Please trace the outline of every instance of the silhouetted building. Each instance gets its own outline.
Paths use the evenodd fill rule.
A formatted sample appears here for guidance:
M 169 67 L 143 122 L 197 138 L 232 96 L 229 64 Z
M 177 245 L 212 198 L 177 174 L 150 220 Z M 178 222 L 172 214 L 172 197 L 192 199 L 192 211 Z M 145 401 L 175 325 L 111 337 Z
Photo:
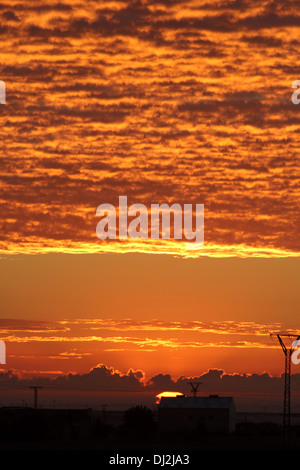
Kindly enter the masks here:
M 158 407 L 158 414 L 159 430 L 163 432 L 169 432 L 188 431 L 195 432 L 228 434 L 234 432 L 235 428 L 236 413 L 234 401 L 232 397 L 220 397 L 217 395 L 211 395 L 207 397 L 188 397 L 183 395 L 175 397 L 162 397 Z

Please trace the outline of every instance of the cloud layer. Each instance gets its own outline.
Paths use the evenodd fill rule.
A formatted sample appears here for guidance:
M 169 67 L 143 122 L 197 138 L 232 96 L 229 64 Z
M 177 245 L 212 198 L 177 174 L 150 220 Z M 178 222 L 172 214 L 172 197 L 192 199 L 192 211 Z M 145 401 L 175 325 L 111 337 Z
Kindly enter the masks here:
M 42 386 L 49 390 L 56 389 L 96 391 L 145 392 L 180 391 L 186 394 L 191 390 L 190 382 L 199 382 L 201 395 L 213 390 L 217 393 L 246 393 L 250 396 L 254 393 L 271 394 L 282 392 L 284 384 L 284 374 L 278 377 L 274 377 L 267 373 L 259 374 L 229 374 L 219 369 L 211 369 L 197 376 L 188 377 L 182 376 L 177 379 L 172 378 L 170 374 L 163 374 L 159 373 L 147 380 L 143 371 L 130 369 L 127 373 L 123 373 L 118 370 L 103 364 L 99 364 L 86 373 L 82 374 L 76 373 L 71 373 L 50 378 L 36 375 L 32 378 L 24 378 L 14 371 L 0 371 L 0 382 L 2 390 L 13 389 L 11 390 L 23 389 L 35 385 Z M 292 374 L 293 392 L 300 392 L 300 373 Z
M 1 234 L 0 247 L 3 252 L 64 252 L 133 251 L 168 252 L 188 256 L 180 243 L 101 243 L 96 237 L 96 206 L 106 202 L 117 204 L 119 194 L 127 195 L 130 203 L 141 202 L 145 204 L 169 202 L 205 203 L 205 254 L 212 256 L 240 255 L 245 256 L 276 256 L 299 255 L 299 108 L 291 103 L 291 83 L 299 78 L 298 43 L 300 21 L 294 0 L 282 4 L 267 0 L 258 4 L 252 0 L 220 2 L 171 1 L 91 2 L 86 6 L 72 0 L 40 5 L 29 1 L 1 3 L 0 30 L 2 44 L 0 78 L 7 84 L 7 104 L 1 107 Z
M 93 342 L 103 344 L 107 348 L 114 347 L 121 350 L 125 346 L 140 350 L 146 347 L 149 350 L 163 348 L 169 349 L 190 348 L 201 348 L 210 346 L 227 347 L 266 348 L 275 348 L 274 342 L 269 337 L 270 331 L 279 333 L 282 329 L 280 323 L 266 324 L 251 322 L 221 321 L 216 322 L 188 321 L 164 321 L 155 319 L 140 321 L 129 319 L 85 319 L 42 321 L 0 319 L 0 338 L 7 343 L 55 343 L 59 344 L 68 343 L 74 343 L 81 344 Z
M 26 377 L 42 376 L 49 378 L 69 374 L 80 373 L 89 368 L 99 360 L 103 362 L 113 361 L 122 368 L 134 365 L 135 369 L 147 369 L 148 376 L 157 372 L 167 371 L 176 375 L 197 370 L 205 370 L 212 366 L 227 365 L 229 371 L 240 372 L 254 371 L 259 373 L 267 370 L 272 373 L 281 371 L 283 366 L 279 343 L 276 336 L 270 338 L 270 331 L 277 333 L 282 331 L 281 323 L 265 324 L 256 322 L 216 321 L 206 322 L 196 321 L 136 320 L 100 319 L 84 319 L 44 321 L 22 320 L 0 320 L 0 339 L 5 342 L 7 354 L 6 369 L 11 369 Z M 294 339 L 287 339 L 287 344 L 291 343 Z

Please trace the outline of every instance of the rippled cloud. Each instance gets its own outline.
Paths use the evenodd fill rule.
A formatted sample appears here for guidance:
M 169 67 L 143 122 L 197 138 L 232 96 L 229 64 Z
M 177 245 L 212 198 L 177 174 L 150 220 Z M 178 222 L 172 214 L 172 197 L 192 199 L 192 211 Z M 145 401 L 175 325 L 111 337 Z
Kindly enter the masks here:
M 286 1 L 284 6 L 268 0 L 259 4 L 252 1 L 205 2 L 179 1 L 90 2 L 88 6 L 69 0 L 41 5 L 28 0 L 22 3 L 2 2 L 0 14 L 0 33 L 3 46 L 0 55 L 0 79 L 6 83 L 7 104 L 0 107 L 1 167 L 0 175 L 2 216 L 0 248 L 2 253 L 16 253 L 130 251 L 176 254 L 180 256 L 299 256 L 299 109 L 291 103 L 291 83 L 299 78 L 298 53 L 297 49 L 300 23 L 295 1 Z M 200 253 L 186 253 L 180 242 L 101 243 L 96 237 L 96 206 L 105 202 L 115 204 L 122 193 L 128 195 L 130 204 L 140 202 L 145 204 L 169 202 L 205 204 L 205 249 Z

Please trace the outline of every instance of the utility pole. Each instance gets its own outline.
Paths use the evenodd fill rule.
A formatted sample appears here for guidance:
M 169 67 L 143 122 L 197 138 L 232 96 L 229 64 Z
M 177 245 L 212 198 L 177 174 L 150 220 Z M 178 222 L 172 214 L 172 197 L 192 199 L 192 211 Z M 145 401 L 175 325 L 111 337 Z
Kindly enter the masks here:
M 291 433 L 290 407 L 291 387 L 291 357 L 296 348 L 292 346 L 288 348 L 285 344 L 282 338 L 284 337 L 289 338 L 293 338 L 299 341 L 300 335 L 294 334 L 270 334 L 270 336 L 277 336 L 279 342 L 282 348 L 283 352 L 285 356 L 285 373 L 284 394 L 283 417 L 283 444 L 284 448 L 290 447 Z
M 188 382 L 189 385 L 190 383 L 192 390 L 191 390 L 192 392 L 194 397 L 198 396 L 197 395 L 198 388 L 200 384 L 203 384 L 200 382 Z
M 29 386 L 31 387 L 27 387 L 34 390 L 34 409 L 38 409 L 38 390 L 44 387 L 38 386 Z
M 102 421 L 105 426 L 106 424 L 106 412 L 107 404 L 101 404 L 102 410 Z

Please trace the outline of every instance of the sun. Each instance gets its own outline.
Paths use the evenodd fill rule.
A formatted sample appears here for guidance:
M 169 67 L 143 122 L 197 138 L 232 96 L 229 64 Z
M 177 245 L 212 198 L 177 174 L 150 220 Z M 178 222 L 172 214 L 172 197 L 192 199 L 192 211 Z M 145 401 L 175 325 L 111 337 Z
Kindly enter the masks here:
M 184 396 L 184 394 L 180 392 L 172 391 L 165 391 L 163 392 L 162 392 L 157 395 L 156 394 L 157 401 L 156 399 L 156 404 L 160 404 L 161 398 L 164 397 L 171 397 Z

